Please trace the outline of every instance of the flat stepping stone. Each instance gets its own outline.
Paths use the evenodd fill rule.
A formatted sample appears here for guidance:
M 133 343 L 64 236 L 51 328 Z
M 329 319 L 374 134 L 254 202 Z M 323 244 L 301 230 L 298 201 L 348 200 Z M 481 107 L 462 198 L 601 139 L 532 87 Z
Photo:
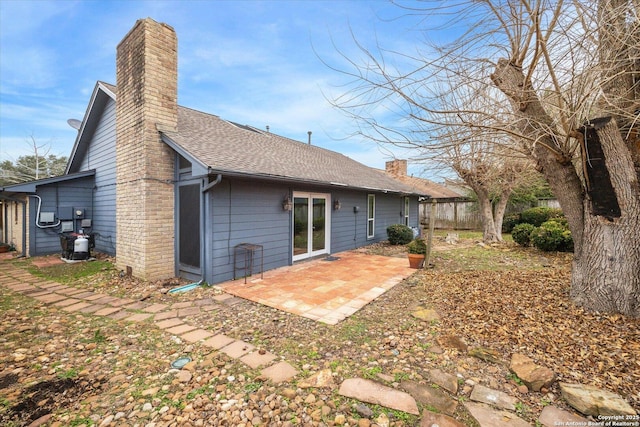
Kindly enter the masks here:
M 67 298 L 66 296 L 61 295 L 53 293 L 48 293 L 48 294 L 36 297 L 39 301 L 49 304 L 57 302 Z
M 131 322 L 142 322 L 153 316 L 152 314 L 148 313 L 136 313 L 126 318 L 125 320 Z
M 171 317 L 173 318 L 169 318 L 158 321 L 159 320 L 155 319 L 155 323 L 158 328 L 163 329 L 168 329 L 183 324 L 182 320 L 176 317 Z
M 488 388 L 478 384 L 479 385 L 475 385 L 471 393 L 470 398 L 472 401 L 484 403 L 495 406 L 499 408 L 508 410 L 515 411 L 515 406 L 518 401 L 515 397 L 511 396 L 506 393 Z
M 486 404 L 478 403 L 468 402 L 464 404 L 464 406 L 478 423 L 482 427 L 532 427 L 529 423 L 518 417 L 514 414 L 505 410 L 494 409 Z
M 167 309 L 169 305 L 157 303 L 144 308 L 143 311 L 150 313 L 154 313 L 154 314 Z
M 181 334 L 181 338 L 188 342 L 193 343 L 204 340 L 214 335 L 212 333 L 203 329 L 196 329 L 196 330 L 188 332 L 182 335 Z
M 438 369 L 431 369 L 429 372 L 429 378 L 431 382 L 443 388 L 453 394 L 457 394 L 458 390 L 458 378 L 454 375 L 444 372 Z
M 228 345 L 235 340 L 223 334 L 218 334 L 204 341 L 204 345 L 212 348 L 217 350 L 222 348 Z
M 167 332 L 174 335 L 181 335 L 187 332 L 189 332 L 196 329 L 196 327 L 191 325 L 185 324 L 181 324 L 174 327 L 166 329 Z
M 94 314 L 100 316 L 108 316 L 119 311 L 121 311 L 121 308 L 117 307 L 105 307 L 95 312 Z
M 419 411 L 415 400 L 410 394 L 391 388 L 370 380 L 358 378 L 346 379 L 341 385 L 339 391 L 340 395 L 356 399 L 360 401 L 380 405 L 389 408 L 398 410 L 419 416 Z
M 562 395 L 568 404 L 583 414 L 595 416 L 602 415 L 636 415 L 635 410 L 631 407 L 627 401 L 617 394 L 588 385 L 563 383 L 559 383 Z
M 574 425 L 578 426 L 582 425 L 587 426 L 588 420 L 575 414 L 558 408 L 553 406 L 546 406 L 542 411 L 538 420 L 540 424 L 546 427 L 555 427 L 559 425 Z
M 287 381 L 297 375 L 298 371 L 288 363 L 283 361 L 279 363 L 264 369 L 261 372 L 262 377 L 272 381 L 273 383 L 278 384 L 282 382 Z
M 178 313 L 177 310 L 168 310 L 170 311 L 159 312 L 154 315 L 154 319 L 155 321 L 159 321 L 168 319 L 172 318 L 176 318 Z
M 194 307 L 190 307 L 182 308 L 178 309 L 178 317 L 186 317 L 193 316 L 199 314 L 200 314 L 200 307 L 196 306 L 192 306 Z
M 458 403 L 447 394 L 440 389 L 432 387 L 431 385 L 421 384 L 411 381 L 401 382 L 400 387 L 408 393 L 419 403 L 432 407 L 445 414 L 452 415 L 455 413 Z
M 435 427 L 433 426 L 442 427 L 465 427 L 465 425 L 451 417 L 443 414 L 439 414 L 428 411 L 424 411 L 421 420 L 420 427 Z
M 262 366 L 270 364 L 277 356 L 271 353 L 266 351 L 262 353 L 259 351 L 255 351 L 241 357 L 240 361 L 244 363 L 250 367 L 254 369 Z
M 222 352 L 235 359 L 237 359 L 254 350 L 256 348 L 253 345 L 240 340 L 236 340 L 230 344 L 220 350 Z

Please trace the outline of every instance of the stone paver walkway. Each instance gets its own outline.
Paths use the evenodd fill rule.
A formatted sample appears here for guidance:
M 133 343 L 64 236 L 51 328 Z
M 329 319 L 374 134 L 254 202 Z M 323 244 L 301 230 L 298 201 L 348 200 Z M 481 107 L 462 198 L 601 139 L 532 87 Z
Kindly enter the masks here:
M 330 258 L 335 260 L 318 259 L 307 262 L 265 272 L 263 279 L 257 278 L 246 283 L 242 280 L 230 281 L 218 285 L 224 292 L 284 311 L 324 323 L 335 324 L 350 316 L 416 271 L 410 268 L 407 259 L 364 254 L 356 251 L 347 251 Z
M 251 368 L 262 368 L 261 374 L 265 378 L 277 383 L 289 380 L 297 375 L 298 371 L 285 361 L 279 361 L 277 356 L 269 352 L 257 349 L 249 343 L 191 325 L 185 318 L 203 311 L 208 311 L 230 299 L 232 295 L 222 298 L 210 298 L 172 304 L 153 304 L 138 302 L 130 299 L 108 296 L 64 285 L 36 277 L 25 271 L 14 267 L 9 263 L 0 263 L 0 285 L 19 293 L 38 300 L 45 304 L 54 306 L 70 314 L 77 312 L 97 316 L 105 316 L 117 321 L 132 322 L 152 322 L 154 326 L 180 338 L 186 342 L 193 343 L 200 342 L 205 346 L 224 353 L 234 359 L 238 359 Z

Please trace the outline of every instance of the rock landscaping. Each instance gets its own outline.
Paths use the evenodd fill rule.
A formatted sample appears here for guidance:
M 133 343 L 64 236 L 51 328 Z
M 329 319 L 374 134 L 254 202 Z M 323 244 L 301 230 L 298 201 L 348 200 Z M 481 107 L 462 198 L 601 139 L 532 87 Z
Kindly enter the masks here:
M 64 283 L 40 277 L 42 273 L 53 274 L 56 267 L 34 268 L 29 261 L 0 261 L 0 364 L 0 425 L 5 426 L 259 426 L 477 426 L 484 427 L 581 425 L 626 419 L 639 425 L 640 393 L 640 320 L 584 312 L 568 299 L 569 272 L 567 255 L 539 257 L 535 251 L 525 257 L 519 248 L 466 246 L 464 253 L 434 252 L 435 269 L 420 271 L 338 325 L 325 325 L 231 296 L 212 286 L 182 294 L 165 293 L 180 282 L 145 283 L 121 276 L 104 261 L 99 272 Z M 484 261 L 483 256 L 491 257 L 493 269 L 467 269 Z M 370 250 L 384 253 L 384 244 Z

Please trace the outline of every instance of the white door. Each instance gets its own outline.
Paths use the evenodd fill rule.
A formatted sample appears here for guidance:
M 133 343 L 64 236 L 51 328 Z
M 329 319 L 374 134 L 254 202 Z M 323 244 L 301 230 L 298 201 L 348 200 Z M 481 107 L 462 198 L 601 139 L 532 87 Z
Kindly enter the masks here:
M 292 239 L 293 255 L 293 261 L 297 261 L 303 259 L 329 253 L 330 249 L 330 195 L 326 194 L 294 192 L 293 215 L 293 235 Z

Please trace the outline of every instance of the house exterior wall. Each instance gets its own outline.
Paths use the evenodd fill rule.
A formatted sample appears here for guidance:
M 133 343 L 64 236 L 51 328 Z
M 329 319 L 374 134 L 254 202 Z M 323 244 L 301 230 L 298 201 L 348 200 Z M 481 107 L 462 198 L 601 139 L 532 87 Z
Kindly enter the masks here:
M 116 124 L 116 201 L 117 267 L 142 279 L 152 280 L 175 276 L 174 235 L 174 152 L 160 140 L 159 130 L 175 130 L 177 123 L 177 40 L 174 30 L 168 25 L 158 23 L 148 18 L 138 22 L 117 47 L 116 76 L 117 83 Z
M 37 187 L 37 194 L 42 200 L 39 212 L 54 212 L 56 221 L 60 220 L 73 220 L 76 232 L 80 227 L 80 221 L 75 219 L 73 213 L 74 209 L 80 208 L 84 209 L 84 218 L 94 219 L 91 217 L 95 211 L 92 206 L 93 194 L 93 177 Z M 29 256 L 35 256 L 52 254 L 61 252 L 59 233 L 60 227 L 41 228 L 36 225 L 38 204 L 37 198 L 30 197 L 29 210 Z
M 330 187 L 223 178 L 221 182 L 215 186 L 207 193 L 209 212 L 205 214 L 205 238 L 208 249 L 205 261 L 205 280 L 212 284 L 234 279 L 234 247 L 242 242 L 263 245 L 264 249 L 264 270 L 268 270 L 292 264 L 292 212 L 283 210 L 282 203 L 284 198 L 297 192 L 321 193 L 330 195 L 331 225 L 330 253 L 345 251 L 387 239 L 386 226 L 400 222 L 403 218 L 400 214 L 404 202 L 402 197 L 396 194 L 376 193 L 376 214 L 375 235 L 373 239 L 367 239 L 367 212 L 366 208 L 368 192 Z M 412 213 L 410 217 L 412 226 L 418 226 L 418 203 L 415 199 L 411 204 Z M 341 204 L 341 210 L 333 210 L 333 202 L 338 199 Z M 354 215 L 353 206 L 359 206 L 359 212 Z
M 286 185 L 271 184 L 262 182 L 224 179 L 208 193 L 211 211 L 205 220 L 208 240 L 211 250 L 205 263 L 208 268 L 206 280 L 215 283 L 233 279 L 234 273 L 234 247 L 241 243 L 249 243 L 263 245 L 264 251 L 264 269 L 267 270 L 291 264 L 291 212 L 283 211 L 282 202 L 284 197 L 291 194 L 291 188 Z
M 115 256 L 116 248 L 116 166 L 115 161 L 116 154 L 115 144 L 116 136 L 116 103 L 113 99 L 109 98 L 106 103 L 98 124 L 82 160 L 79 170 L 86 170 L 95 169 L 95 186 L 93 202 L 93 226 L 92 230 L 95 234 L 96 250 Z

